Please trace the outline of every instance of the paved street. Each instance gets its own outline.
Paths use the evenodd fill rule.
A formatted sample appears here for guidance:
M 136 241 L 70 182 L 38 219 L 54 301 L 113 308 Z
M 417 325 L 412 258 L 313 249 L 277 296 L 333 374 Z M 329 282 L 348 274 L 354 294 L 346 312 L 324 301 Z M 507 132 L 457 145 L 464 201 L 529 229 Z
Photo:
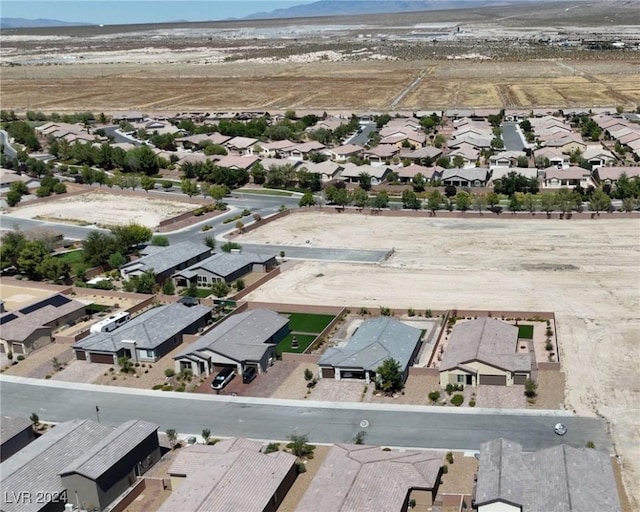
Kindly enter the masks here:
M 292 432 L 307 434 L 312 442 L 349 442 L 360 429 L 367 432 L 366 442 L 378 445 L 452 449 L 478 449 L 481 443 L 497 437 L 505 437 L 521 443 L 526 450 L 534 450 L 563 443 L 579 447 L 592 440 L 599 449 L 611 450 L 604 421 L 596 418 L 577 418 L 564 411 L 505 411 L 352 403 L 308 402 L 172 393 L 30 379 L 0 376 L 0 396 L 3 414 L 28 416 L 35 411 L 42 420 L 63 421 L 72 418 L 96 419 L 96 406 L 99 407 L 100 422 L 115 424 L 135 417 L 158 423 L 162 430 L 173 428 L 182 433 L 198 434 L 203 428 L 210 428 L 216 436 L 242 436 L 261 439 L 284 439 Z M 568 434 L 562 438 L 553 433 L 553 425 L 561 420 L 568 428 Z M 370 425 L 364 428 L 359 425 L 365 418 Z
M 517 130 L 517 123 L 503 123 L 501 127 L 502 129 L 502 137 L 504 144 L 504 149 L 507 150 L 518 151 L 522 151 L 526 145 L 520 134 L 519 130 Z

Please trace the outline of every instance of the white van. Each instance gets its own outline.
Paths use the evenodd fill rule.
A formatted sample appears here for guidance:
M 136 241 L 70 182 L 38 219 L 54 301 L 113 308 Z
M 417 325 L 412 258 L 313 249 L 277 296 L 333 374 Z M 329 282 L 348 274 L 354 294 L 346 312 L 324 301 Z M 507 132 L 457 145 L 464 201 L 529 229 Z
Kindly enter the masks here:
M 124 311 L 115 314 L 92 325 L 90 328 L 90 333 L 109 332 L 114 330 L 118 327 L 128 322 L 131 318 L 129 312 Z

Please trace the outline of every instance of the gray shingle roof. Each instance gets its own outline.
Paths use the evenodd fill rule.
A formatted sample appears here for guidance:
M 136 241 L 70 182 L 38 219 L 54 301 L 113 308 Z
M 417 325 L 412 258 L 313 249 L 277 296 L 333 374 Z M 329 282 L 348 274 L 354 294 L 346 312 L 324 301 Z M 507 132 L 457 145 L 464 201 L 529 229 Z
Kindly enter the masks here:
M 449 370 L 472 361 L 480 361 L 507 371 L 531 371 L 532 357 L 530 353 L 516 353 L 517 347 L 518 331 L 517 327 L 497 319 L 488 317 L 458 323 L 453 329 L 440 366 L 440 371 Z
M 329 453 L 297 507 L 297 512 L 315 512 L 320 510 L 328 512 L 356 512 L 392 511 L 403 510 L 408 491 L 413 488 L 426 489 L 433 489 L 437 482 L 444 455 L 438 453 L 409 451 L 405 452 L 383 451 L 378 447 L 355 445 L 335 445 Z
M 3 416 L 0 420 L 0 444 L 4 444 L 4 443 L 33 425 L 32 421 L 28 418 L 24 417 L 13 417 Z
M 136 348 L 153 350 L 168 339 L 184 331 L 188 326 L 209 314 L 210 308 L 200 305 L 189 307 L 179 303 L 156 307 L 141 314 L 122 326 L 110 332 L 103 332 L 91 334 L 73 345 L 73 348 L 101 352 L 117 352 L 122 346 L 122 341 L 136 341 Z
M 247 252 L 233 253 L 226 253 L 224 252 L 215 254 L 206 259 L 199 262 L 184 270 L 179 271 L 175 275 L 183 276 L 188 279 L 198 274 L 198 270 L 202 269 L 224 278 L 236 272 L 249 264 L 263 264 L 275 258 L 275 255 L 267 255 Z
M 157 274 L 165 272 L 177 266 L 186 261 L 204 254 L 210 253 L 211 249 L 209 248 L 200 241 L 184 241 L 158 251 L 154 251 L 150 254 L 128 263 L 120 267 L 126 273 L 138 268 L 142 271 L 152 269 Z
M 593 449 L 577 448 L 561 445 L 531 453 L 523 453 L 520 444 L 503 439 L 497 439 L 481 445 L 476 495 L 476 503 L 480 504 L 502 500 L 522 507 L 523 512 L 581 512 L 589 510 L 605 510 L 609 512 L 619 512 L 621 508 L 609 455 Z
M 352 336 L 343 348 L 333 348 L 327 349 L 320 359 L 318 364 L 327 366 L 357 368 L 362 368 L 366 370 L 375 370 L 386 358 L 392 358 L 399 362 L 403 371 L 410 364 L 410 360 L 421 337 L 421 331 L 392 318 L 382 316 L 364 322 Z
M 176 359 L 200 352 L 212 351 L 236 361 L 253 360 L 260 360 L 271 345 L 265 342 L 289 322 L 288 318 L 270 310 L 262 309 L 255 309 L 233 315 L 225 320 L 210 331 L 201 336 L 201 338 L 187 347 L 173 359 Z
M 158 512 L 173 512 L 179 510 L 188 510 L 192 512 L 227 512 L 232 511 L 255 512 L 263 512 L 281 484 L 296 462 L 296 457 L 292 454 L 281 452 L 266 454 L 250 449 L 239 449 L 232 445 L 228 451 L 221 451 L 214 446 L 195 446 L 184 448 L 177 457 L 181 459 L 187 459 L 194 455 L 206 470 L 199 469 L 188 474 L 186 479 L 161 506 Z M 189 462 L 179 461 L 179 466 L 189 466 Z M 177 470 L 172 467 L 168 472 L 173 475 Z M 282 500 L 282 496 L 277 497 Z
M 108 435 L 95 444 L 80 457 L 76 459 L 59 472 L 60 476 L 76 473 L 93 480 L 97 479 L 136 447 L 149 436 L 158 430 L 158 425 L 142 420 L 131 420 L 120 425 Z
M 34 497 L 39 493 L 60 493 L 64 490 L 58 472 L 82 455 L 111 432 L 113 428 L 88 420 L 73 420 L 58 425 L 52 430 L 34 441 L 5 461 L 0 464 L 0 477 L 3 489 L 0 509 L 4 512 L 38 512 L 43 506 L 34 499 L 27 503 L 11 503 L 8 498 L 12 492 L 30 492 Z

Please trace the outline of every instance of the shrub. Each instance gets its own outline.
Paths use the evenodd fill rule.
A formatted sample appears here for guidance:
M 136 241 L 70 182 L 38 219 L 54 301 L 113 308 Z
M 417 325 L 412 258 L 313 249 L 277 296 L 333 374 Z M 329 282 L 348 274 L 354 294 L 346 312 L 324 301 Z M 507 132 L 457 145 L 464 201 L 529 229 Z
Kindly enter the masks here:
M 430 392 L 428 395 L 429 400 L 433 403 L 435 403 L 439 400 L 440 396 L 440 391 L 435 390 L 435 391 Z
M 7 358 L 10 360 L 14 359 L 13 358 L 13 354 L 10 350 L 7 354 Z
M 368 309 L 364 307 L 361 307 L 359 311 L 359 315 L 364 316 L 368 315 L 369 313 Z
M 166 370 L 165 368 L 164 375 L 167 377 L 172 377 L 175 375 L 175 371 L 171 368 L 167 368 Z
M 448 395 L 451 396 L 452 392 L 453 394 L 454 389 L 453 385 L 450 383 L 446 385 L 445 390 Z
M 468 404 L 470 408 L 471 407 L 475 407 L 476 405 L 476 401 L 472 399 L 471 399 Z
M 589 441 L 586 443 L 586 447 L 591 449 L 595 449 L 595 443 L 593 441 Z
M 454 463 L 454 459 L 453 454 L 451 451 L 446 454 L 446 459 L 450 465 Z
M 411 308 L 409 308 L 407 313 L 409 317 L 414 317 L 416 314 L 415 309 Z
M 390 308 L 383 306 L 381 306 L 380 309 L 380 315 L 383 316 L 392 316 L 392 311 Z
M 17 356 L 17 360 L 19 361 L 23 361 L 25 359 L 24 355 L 21 354 Z
M 175 388 L 175 390 L 173 391 L 180 392 L 184 392 L 186 388 L 185 387 L 184 383 L 179 386 L 180 387 Z
M 552 351 L 553 349 L 553 345 L 551 341 L 547 341 L 545 345 L 545 349 L 548 351 Z
M 382 447 L 382 451 L 386 451 L 387 452 L 392 450 L 388 447 L 384 447 L 383 449 Z
M 305 464 L 301 462 L 297 462 L 296 465 L 296 469 L 298 474 L 306 473 L 307 469 Z
M 353 440 L 354 444 L 360 445 L 364 444 L 364 440 L 366 436 L 366 431 L 362 430 L 356 433 Z
M 462 405 L 462 404 L 464 401 L 464 396 L 460 394 L 455 394 L 450 400 L 453 405 L 458 406 Z
M 152 387 L 153 390 L 157 390 L 163 388 L 163 384 L 157 384 L 153 386 Z
M 529 398 L 534 398 L 537 394 L 537 390 L 538 386 L 536 382 L 529 378 L 528 377 L 525 381 L 524 385 L 525 389 L 525 396 Z
M 165 391 L 172 391 L 174 387 L 168 384 L 164 384 L 162 387 L 162 390 Z
M 448 472 L 448 467 L 447 465 L 443 465 L 441 469 L 442 469 L 442 474 L 447 474 Z
M 264 449 L 262 453 L 267 454 L 279 451 L 280 449 L 280 445 L 279 443 L 271 442 L 273 443 L 269 443 Z

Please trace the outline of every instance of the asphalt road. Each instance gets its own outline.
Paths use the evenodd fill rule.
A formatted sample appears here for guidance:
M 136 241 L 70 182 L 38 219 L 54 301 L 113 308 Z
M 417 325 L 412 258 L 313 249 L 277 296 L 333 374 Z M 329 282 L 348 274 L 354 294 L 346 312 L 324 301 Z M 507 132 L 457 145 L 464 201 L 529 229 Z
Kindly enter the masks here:
M 525 146 L 525 142 L 522 138 L 519 131 L 517 129 L 517 123 L 503 123 L 501 127 L 502 129 L 502 137 L 504 144 L 504 149 L 514 151 L 523 151 Z
M 9 138 L 8 133 L 4 130 L 0 130 L 0 144 L 4 147 L 4 151 L 7 156 L 14 159 L 17 155 L 17 151 L 9 144 Z
M 141 144 L 141 141 L 135 138 L 126 135 L 120 131 L 118 124 L 113 126 L 107 126 L 102 128 L 107 136 L 113 136 L 115 143 L 129 143 L 137 146 Z
M 376 123 L 364 123 L 360 125 L 362 132 L 355 135 L 349 139 L 345 141 L 345 144 L 352 144 L 357 145 L 364 146 L 368 143 L 369 139 L 369 134 L 376 131 Z
M 0 394 L 3 415 L 29 416 L 34 411 L 45 421 L 64 421 L 74 418 L 97 419 L 96 410 L 97 405 L 101 422 L 113 424 L 136 418 L 157 422 L 162 430 L 173 428 L 184 434 L 198 434 L 204 428 L 209 428 L 218 436 L 241 436 L 260 439 L 284 439 L 291 433 L 309 434 L 310 441 L 328 443 L 349 442 L 360 429 L 367 431 L 366 442 L 377 445 L 431 448 L 477 450 L 481 443 L 501 436 L 521 443 L 525 450 L 535 450 L 564 443 L 580 448 L 592 440 L 599 449 L 612 450 L 605 422 L 597 418 L 578 418 L 565 411 L 505 411 L 474 409 L 455 409 L 445 413 L 445 408 L 352 403 L 310 402 L 232 397 L 129 389 L 2 376 L 0 380 Z M 560 421 L 568 427 L 568 433 L 561 438 L 553 433 L 553 426 Z M 365 419 L 370 423 L 364 428 L 359 424 Z

